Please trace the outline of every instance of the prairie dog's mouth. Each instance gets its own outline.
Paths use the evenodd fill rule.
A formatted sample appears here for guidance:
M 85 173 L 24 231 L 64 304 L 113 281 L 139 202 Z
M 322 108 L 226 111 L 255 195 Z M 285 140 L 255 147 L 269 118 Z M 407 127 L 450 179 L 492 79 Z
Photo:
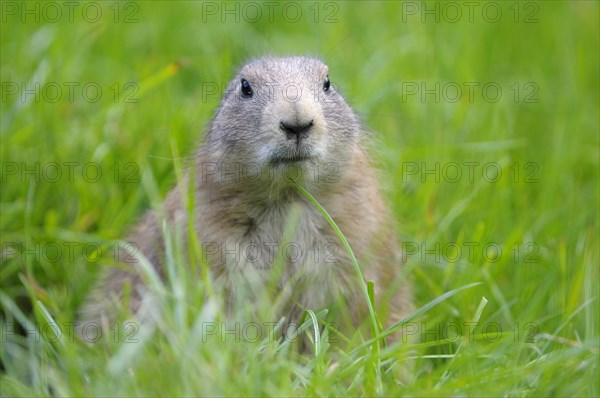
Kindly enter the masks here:
M 308 161 L 315 159 L 315 155 L 303 154 L 291 154 L 286 156 L 280 155 L 275 155 L 270 159 L 269 163 L 273 165 L 290 164 L 303 162 Z

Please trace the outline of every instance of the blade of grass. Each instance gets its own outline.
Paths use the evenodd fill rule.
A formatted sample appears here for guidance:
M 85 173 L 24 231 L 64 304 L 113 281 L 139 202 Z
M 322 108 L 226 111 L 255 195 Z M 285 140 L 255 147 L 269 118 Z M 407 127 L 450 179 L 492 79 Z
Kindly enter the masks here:
M 369 297 L 368 288 L 357 260 L 347 240 L 344 235 L 330 215 L 308 191 L 294 180 L 289 177 L 289 180 L 321 213 L 332 228 L 342 243 L 351 260 L 353 266 L 360 283 L 363 294 L 368 306 L 370 318 L 371 327 L 377 337 L 378 323 L 373 305 Z
M 348 353 L 346 357 L 341 362 L 342 364 L 352 359 L 355 355 L 366 347 L 373 343 L 374 340 L 383 338 L 394 333 L 403 325 L 409 321 L 423 314 L 435 306 L 462 291 L 482 284 L 482 282 L 476 282 L 452 290 L 431 301 L 413 312 L 384 331 L 377 337 L 375 337 L 364 342 Z
M 315 356 L 319 356 L 321 352 L 321 343 L 320 339 L 319 326 L 316 315 L 315 315 L 314 311 L 313 311 L 309 309 L 305 312 L 310 316 L 312 323 L 314 334 L 314 338 Z
M 450 370 L 453 366 L 458 355 L 464 342 L 460 342 L 452 358 L 448 363 L 445 370 L 442 374 L 441 378 L 436 385 L 436 389 L 440 387 L 446 382 L 451 374 Z M 478 323 L 484 309 L 488 302 L 488 300 L 484 297 L 482 297 L 479 305 L 474 315 L 473 319 L 471 323 L 475 325 Z
M 371 300 L 368 287 L 353 251 L 344 235 L 333 219 L 314 197 L 303 187 L 291 178 L 289 178 L 293 185 L 318 209 L 329 224 L 333 229 L 343 245 L 350 258 L 360 284 L 361 289 L 368 306 L 370 319 L 370 324 L 372 332 L 375 338 L 371 340 L 375 377 L 375 391 L 379 394 L 382 390 L 380 351 L 380 344 L 382 340 L 378 338 L 380 335 L 378 326 L 379 322 L 376 315 L 373 302 Z
M 36 300 L 38 301 L 36 302 L 38 306 L 41 310 L 43 315 L 48 323 L 49 324 L 53 326 L 50 328 L 54 334 L 56 338 L 56 340 L 60 342 L 63 346 L 65 345 L 62 336 L 62 332 L 60 335 L 55 329 L 55 327 L 59 327 L 57 323 L 43 304 L 40 300 Z

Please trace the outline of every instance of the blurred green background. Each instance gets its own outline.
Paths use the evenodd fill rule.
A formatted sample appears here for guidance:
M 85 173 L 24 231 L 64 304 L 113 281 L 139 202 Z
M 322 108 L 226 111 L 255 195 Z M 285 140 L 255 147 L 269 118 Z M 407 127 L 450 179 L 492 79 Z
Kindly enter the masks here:
M 599 308 L 598 304 L 599 224 L 599 7 L 596 1 L 507 2 L 212 2 L 180 1 L 110 2 L 1 2 L 1 182 L 0 203 L 2 314 L 7 324 L 19 318 L 36 319 L 35 304 L 38 299 L 56 319 L 71 320 L 97 273 L 94 245 L 121 238 L 145 210 L 159 203 L 175 182 L 174 158 L 192 156 L 220 99 L 220 91 L 243 61 L 266 54 L 320 56 L 330 67 L 330 79 L 375 134 L 373 158 L 382 170 L 382 181 L 394 211 L 418 306 L 427 303 L 445 292 L 473 282 L 484 282 L 429 311 L 424 318 L 428 324 L 471 321 L 482 296 L 488 300 L 481 320 L 498 325 L 506 335 L 500 342 L 463 351 L 459 371 L 446 372 L 459 343 L 431 346 L 414 378 L 401 388 L 411 394 L 598 395 Z M 76 367 L 34 344 L 27 346 L 2 339 L 3 385 L 9 395 L 48 394 L 47 386 L 67 393 L 183 393 L 303 395 L 370 394 L 370 389 L 302 374 L 311 382 L 284 383 L 285 377 L 259 382 L 246 372 L 237 390 L 228 383 L 227 367 L 216 372 L 207 391 L 195 390 L 192 373 L 177 373 L 188 390 L 176 389 L 156 376 L 147 380 L 122 380 L 112 387 L 82 381 L 60 390 Z M 35 359 L 25 371 L 14 363 L 13 351 Z M 49 379 L 38 380 L 30 375 L 44 367 L 53 369 Z M 277 372 L 258 360 L 254 366 L 272 375 Z M 383 393 L 394 393 L 398 385 L 384 384 Z M 101 371 L 96 379 L 115 377 Z

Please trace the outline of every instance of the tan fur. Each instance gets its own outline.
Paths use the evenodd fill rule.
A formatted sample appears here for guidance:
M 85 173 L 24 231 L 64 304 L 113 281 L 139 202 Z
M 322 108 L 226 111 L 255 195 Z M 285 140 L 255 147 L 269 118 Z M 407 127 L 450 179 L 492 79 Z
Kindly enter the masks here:
M 193 212 L 195 231 L 205 246 L 213 278 L 224 286 L 231 302 L 235 303 L 240 284 L 249 281 L 266 281 L 271 271 L 271 261 L 276 251 L 292 209 L 300 213 L 292 241 L 299 255 L 287 260 L 278 284 L 280 292 L 287 297 L 282 308 L 282 315 L 293 321 L 306 309 L 317 310 L 328 306 L 341 297 L 348 305 L 348 310 L 355 325 L 363 321 L 367 313 L 365 299 L 358 285 L 355 271 L 343 246 L 320 212 L 302 195 L 294 189 L 287 176 L 292 176 L 311 193 L 330 214 L 347 238 L 362 268 L 365 279 L 374 281 L 378 300 L 387 292 L 391 300 L 376 303 L 391 324 L 412 309 L 408 285 L 399 280 L 401 260 L 388 210 L 380 193 L 375 174 L 365 154 L 365 130 L 354 113 L 333 86 L 326 91 L 323 84 L 329 70 L 320 60 L 301 57 L 263 58 L 247 63 L 232 80 L 197 153 L 194 173 L 187 173 L 183 183 L 168 194 L 162 215 L 150 213 L 135 228 L 128 240 L 136 245 L 162 277 L 163 240 L 160 227 L 163 216 L 172 228 L 184 229 L 189 216 L 183 205 L 192 174 L 195 206 Z M 124 282 L 131 284 L 133 310 L 138 310 L 142 280 L 135 264 L 128 269 L 112 269 L 104 276 L 81 313 L 84 320 L 110 319 L 112 310 L 106 299 L 111 296 L 120 297 Z M 251 243 L 260 255 L 260 262 L 242 253 L 226 256 L 226 249 L 249 247 Z M 308 126 L 306 135 L 285 130 L 281 123 L 287 126 Z M 252 97 L 241 93 L 241 79 L 246 79 L 252 88 Z M 309 159 L 294 161 L 289 159 L 305 155 Z

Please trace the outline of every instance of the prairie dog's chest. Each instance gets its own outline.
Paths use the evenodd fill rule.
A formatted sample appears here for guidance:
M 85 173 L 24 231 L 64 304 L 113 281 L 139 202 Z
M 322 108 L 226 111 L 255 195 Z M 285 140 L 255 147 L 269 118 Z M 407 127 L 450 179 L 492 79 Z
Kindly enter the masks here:
M 272 280 L 273 274 L 277 275 L 279 288 L 294 297 L 293 301 L 311 308 L 320 308 L 329 304 L 337 294 L 346 290 L 348 283 L 348 276 L 352 275 L 347 257 L 338 238 L 318 210 L 304 205 L 294 205 L 287 208 L 272 208 L 253 219 L 252 225 L 229 237 L 227 244 L 240 247 L 237 261 L 226 260 L 225 267 L 232 273 L 243 276 L 246 281 L 253 279 L 257 282 L 259 288 L 265 281 Z
M 341 243 L 319 211 L 303 203 L 293 203 L 283 206 L 273 206 L 237 214 L 234 218 L 219 220 L 229 227 L 227 229 L 212 225 L 211 231 L 206 231 L 202 239 L 206 244 L 205 253 L 210 264 L 218 269 L 218 274 L 256 274 L 261 275 L 260 279 L 268 278 L 274 267 L 281 266 L 280 283 L 285 284 L 289 279 L 311 281 L 325 288 L 335 283 L 336 275 L 347 260 Z
M 236 232 L 228 238 L 228 242 L 240 248 L 240 259 L 238 266 L 242 269 L 252 268 L 261 269 L 270 269 L 274 261 L 284 261 L 287 272 L 295 272 L 301 268 L 306 267 L 313 272 L 318 272 L 326 262 L 335 260 L 336 254 L 337 239 L 332 233 L 329 226 L 318 211 L 302 204 L 295 203 L 287 206 L 273 206 L 255 214 L 250 213 L 247 220 L 236 228 Z

